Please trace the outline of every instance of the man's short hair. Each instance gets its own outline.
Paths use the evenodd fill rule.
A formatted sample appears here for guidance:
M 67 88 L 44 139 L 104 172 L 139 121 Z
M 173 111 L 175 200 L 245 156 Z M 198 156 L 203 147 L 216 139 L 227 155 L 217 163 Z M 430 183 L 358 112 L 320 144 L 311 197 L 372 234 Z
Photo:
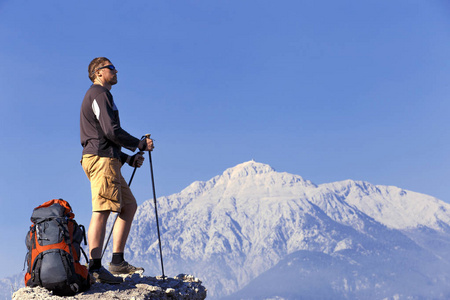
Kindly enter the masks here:
M 98 58 L 94 58 L 90 63 L 88 67 L 89 77 L 92 82 L 94 82 L 96 77 L 95 73 L 97 69 L 103 65 L 106 62 L 110 63 L 110 61 L 108 58 L 104 57 L 96 57 Z

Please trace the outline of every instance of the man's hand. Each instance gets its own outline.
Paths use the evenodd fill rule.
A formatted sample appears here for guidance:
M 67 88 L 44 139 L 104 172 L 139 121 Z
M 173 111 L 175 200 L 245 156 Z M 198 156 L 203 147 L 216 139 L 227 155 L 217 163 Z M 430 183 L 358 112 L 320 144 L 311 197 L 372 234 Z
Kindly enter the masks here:
M 141 140 L 138 147 L 141 151 L 152 151 L 154 149 L 153 140 L 150 138 L 145 138 Z
M 130 166 L 140 168 L 142 165 L 145 159 L 142 152 L 140 152 L 132 156 L 129 156 L 126 161 Z

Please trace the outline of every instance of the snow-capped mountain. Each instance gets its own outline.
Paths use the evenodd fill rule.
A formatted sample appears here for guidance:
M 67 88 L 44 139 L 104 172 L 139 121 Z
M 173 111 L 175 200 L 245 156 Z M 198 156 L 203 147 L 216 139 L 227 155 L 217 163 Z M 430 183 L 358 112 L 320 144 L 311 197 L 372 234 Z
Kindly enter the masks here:
M 165 270 L 167 275 L 189 273 L 201 278 L 211 298 L 218 298 L 230 295 L 231 299 L 267 299 L 277 297 L 281 299 L 381 299 L 385 298 L 438 299 L 450 298 L 450 246 L 450 205 L 432 197 L 390 186 L 376 186 L 366 182 L 348 180 L 340 182 L 317 185 L 297 175 L 277 172 L 268 165 L 250 161 L 231 168 L 206 182 L 195 182 L 179 193 L 157 199 Z M 146 266 L 147 274 L 161 274 L 153 199 L 140 204 L 128 243 L 127 256 L 133 263 Z

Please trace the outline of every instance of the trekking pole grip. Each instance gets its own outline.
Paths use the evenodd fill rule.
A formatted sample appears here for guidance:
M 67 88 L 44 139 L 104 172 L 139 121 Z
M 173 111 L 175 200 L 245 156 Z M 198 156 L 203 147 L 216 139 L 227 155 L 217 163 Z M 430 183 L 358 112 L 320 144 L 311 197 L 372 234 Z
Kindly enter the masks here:
M 150 138 L 151 134 L 146 134 L 142 136 L 141 141 L 147 139 L 152 139 Z M 149 153 L 151 151 L 153 151 L 149 149 Z

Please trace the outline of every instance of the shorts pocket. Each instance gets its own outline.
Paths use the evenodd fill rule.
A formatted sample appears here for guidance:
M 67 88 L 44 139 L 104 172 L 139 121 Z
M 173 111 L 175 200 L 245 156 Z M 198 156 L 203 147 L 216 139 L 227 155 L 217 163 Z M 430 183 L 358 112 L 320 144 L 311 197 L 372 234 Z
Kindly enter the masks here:
M 99 196 L 100 196 L 106 199 L 116 202 L 120 202 L 121 195 L 120 194 L 120 185 L 121 187 L 120 181 L 116 178 L 112 176 L 105 175 L 103 178 L 103 182 L 99 190 Z

